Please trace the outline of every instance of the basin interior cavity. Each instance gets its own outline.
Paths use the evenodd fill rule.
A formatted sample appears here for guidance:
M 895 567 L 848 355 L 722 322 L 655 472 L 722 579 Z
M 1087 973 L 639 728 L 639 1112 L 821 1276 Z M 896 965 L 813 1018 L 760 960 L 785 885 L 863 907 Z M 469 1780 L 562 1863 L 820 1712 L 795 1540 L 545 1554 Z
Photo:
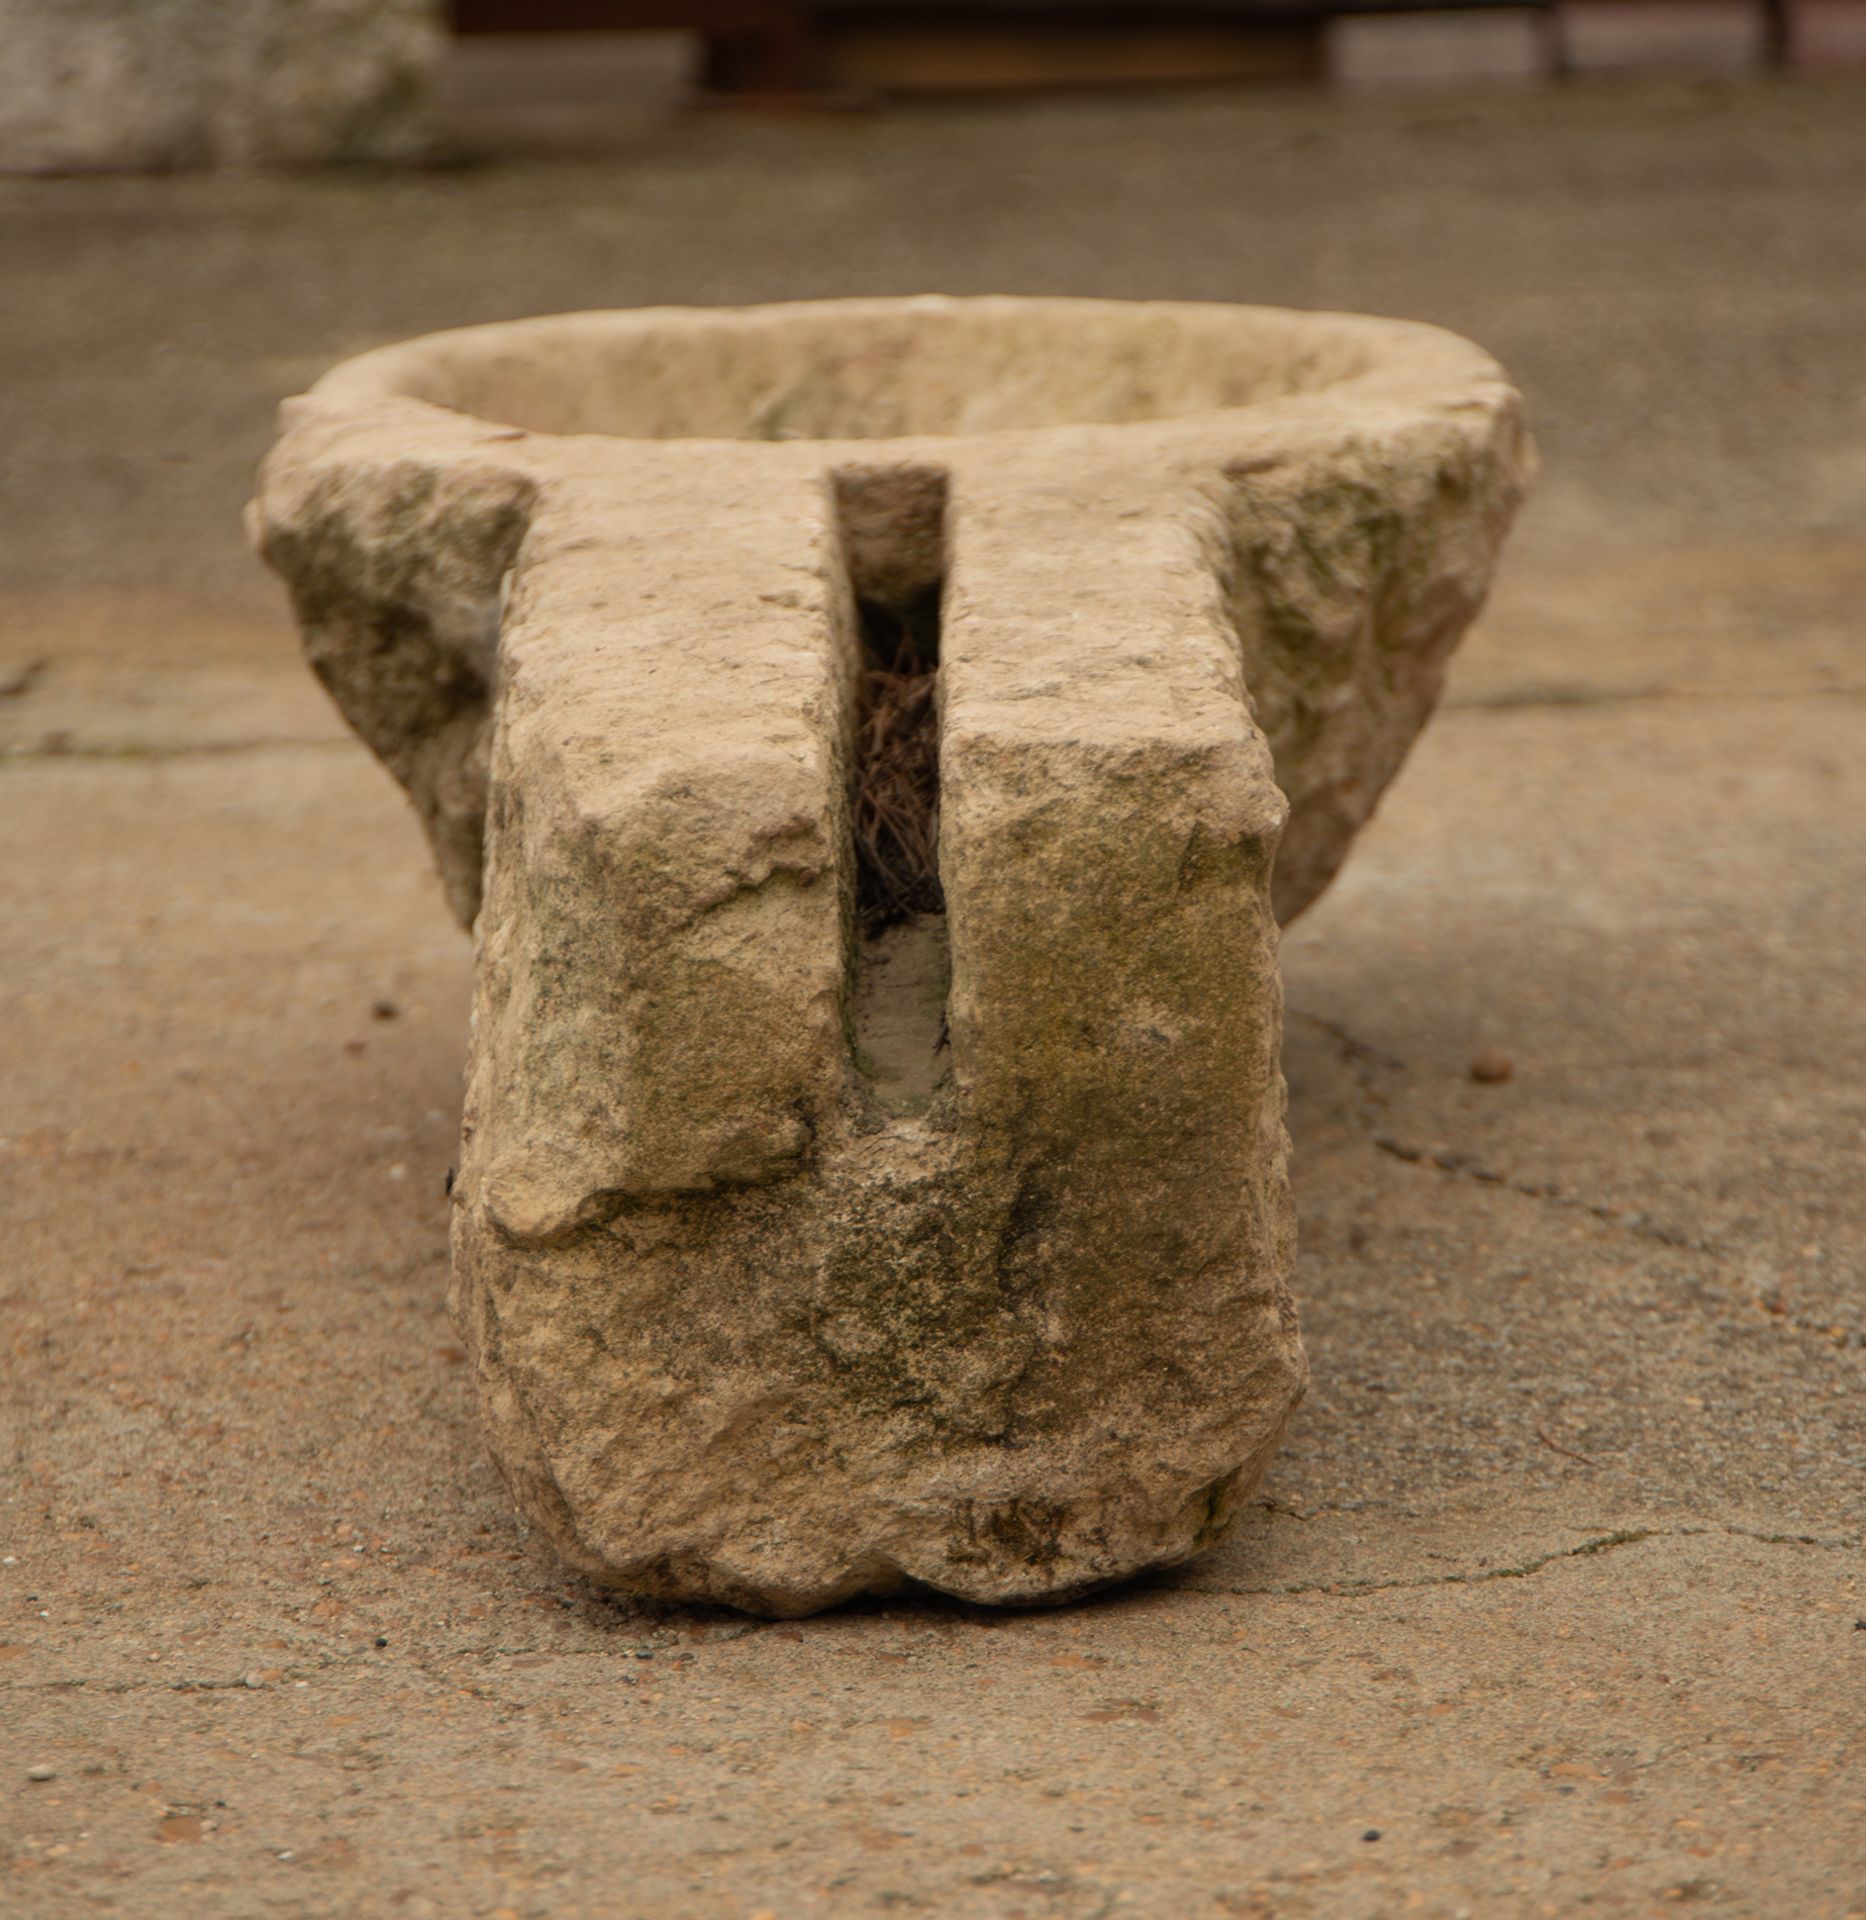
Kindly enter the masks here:
M 1363 330 L 1332 318 L 1247 309 L 1090 300 L 929 299 L 797 304 L 783 309 L 578 314 L 450 332 L 367 354 L 337 370 L 319 389 L 334 396 L 399 395 L 526 431 L 642 439 L 835 440 L 976 434 L 1078 424 L 1125 424 L 1253 405 L 1330 387 L 1366 374 L 1378 356 Z

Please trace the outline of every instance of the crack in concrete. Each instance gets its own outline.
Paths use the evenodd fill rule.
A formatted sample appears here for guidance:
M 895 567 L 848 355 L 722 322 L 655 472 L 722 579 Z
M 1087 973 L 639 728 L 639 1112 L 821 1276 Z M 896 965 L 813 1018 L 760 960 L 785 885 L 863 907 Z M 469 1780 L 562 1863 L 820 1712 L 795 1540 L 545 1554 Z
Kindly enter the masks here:
M 1379 1131 L 1370 1115 L 1357 1115 L 1357 1124 L 1373 1146 L 1395 1158 L 1563 1208 L 1586 1213 L 1598 1221 L 1667 1247 L 1721 1258 L 1720 1248 L 1656 1224 L 1643 1211 L 1592 1201 L 1550 1182 L 1526 1181 L 1486 1165 L 1474 1155 L 1447 1148 L 1419 1145 Z M 1364 1107 L 1384 1108 L 1390 1103 L 1372 1079 L 1375 1071 L 1405 1072 L 1406 1061 L 1364 1041 L 1338 1022 L 1294 1007 L 1289 1012 L 1334 1041 L 1351 1072 Z
M 1597 1556 L 1655 1539 L 1734 1538 L 1769 1544 L 1858 1552 L 1862 1542 L 1858 1536 L 1773 1533 L 1725 1523 L 1713 1526 L 1637 1527 L 1611 1530 L 1567 1548 L 1553 1549 L 1509 1566 L 1476 1568 L 1461 1572 L 1398 1577 L 1384 1580 L 1343 1579 L 1250 1587 L 1220 1587 L 1189 1584 L 1174 1590 L 1226 1596 L 1286 1596 L 1318 1594 L 1347 1598 L 1382 1592 L 1448 1586 L 1475 1586 L 1503 1580 L 1527 1578 L 1557 1562 Z
M 122 743 L 114 745 L 86 745 L 73 742 L 0 746 L 0 768 L 10 764 L 43 764 L 63 761 L 145 763 L 281 750 L 353 750 L 358 743 L 351 739 L 308 736 L 278 736 L 216 742 L 161 744 Z
M 1602 1222 L 1668 1247 L 1714 1256 L 1720 1251 L 1715 1246 L 1656 1224 L 1641 1211 L 1592 1201 L 1550 1182 L 1525 1181 L 1485 1165 L 1473 1155 L 1449 1149 L 1420 1146 L 1383 1133 L 1368 1132 L 1375 1148 L 1410 1164 L 1427 1167 L 1562 1208 L 1583 1212 Z
M 1668 1248 L 1696 1253 L 1729 1270 L 1729 1256 L 1716 1243 L 1690 1237 L 1656 1224 L 1640 1210 L 1600 1204 L 1569 1192 L 1552 1183 L 1526 1183 L 1482 1164 L 1473 1156 L 1441 1148 L 1422 1147 L 1371 1131 L 1368 1137 L 1376 1148 L 1407 1163 L 1426 1167 L 1558 1207 L 1583 1212 L 1605 1224 Z M 1866 1348 L 1866 1333 L 1851 1334 L 1839 1325 L 1806 1320 L 1789 1312 L 1784 1304 L 1758 1294 L 1752 1297 L 1776 1328 L 1845 1349 L 1850 1345 Z M 1546 1440 L 1558 1453 L 1570 1451 Z
M 278 1693 L 300 1680 L 366 1667 L 379 1672 L 386 1662 L 360 1650 L 356 1654 L 331 1656 L 278 1668 L 279 1677 L 252 1688 L 243 1677 L 220 1677 L 102 1681 L 88 1676 L 0 1683 L 0 1696 L 9 1693 L 84 1691 L 108 1695 L 213 1692 Z M 458 1661 L 545 1656 L 551 1658 L 601 1658 L 632 1662 L 640 1659 L 638 1638 L 623 1646 L 550 1647 L 546 1646 L 472 1646 L 438 1649 L 416 1657 L 403 1656 L 402 1669 L 436 1678 L 431 1668 Z M 663 1657 L 654 1664 L 662 1671 L 683 1671 L 694 1656 L 685 1650 Z M 744 1632 L 758 1632 L 770 1622 L 748 1622 Z
M 0 678 L 0 699 L 24 697 L 44 675 L 50 665 L 49 657 L 38 657 L 27 661 L 16 669 Z
M 1376 1069 L 1392 1073 L 1403 1073 L 1407 1067 L 1404 1060 L 1362 1040 L 1339 1022 L 1303 1009 L 1290 1007 L 1290 1017 L 1301 1020 L 1333 1041 L 1353 1074 L 1357 1091 L 1366 1103 L 1373 1106 L 1386 1106 L 1386 1097 L 1374 1083 L 1372 1073 Z
M 1315 1594 L 1353 1599 L 1376 1593 L 1454 1586 L 1476 1586 L 1529 1577 L 1559 1562 L 1599 1556 L 1653 1540 L 1704 1538 L 1745 1540 L 1759 1544 L 1858 1553 L 1866 1541 L 1861 1535 L 1772 1532 L 1733 1523 L 1668 1527 L 1626 1527 L 1600 1533 L 1569 1547 L 1551 1549 L 1510 1565 L 1378 1580 L 1340 1579 L 1239 1587 L 1141 1579 L 1130 1589 L 1202 1597 L 1291 1597 Z M 322 1676 L 367 1665 L 379 1672 L 382 1664 L 361 1653 L 283 1668 L 280 1679 L 249 1689 L 243 1679 L 167 1679 L 100 1681 L 81 1676 L 0 1684 L 0 1694 L 85 1691 L 109 1695 L 212 1691 L 278 1693 L 305 1676 Z M 455 1661 L 521 1658 L 635 1660 L 637 1647 L 564 1647 L 491 1645 L 438 1650 L 398 1664 L 438 1683 L 434 1667 Z M 746 1621 L 721 1637 L 726 1644 L 790 1622 Z M 684 1672 L 705 1648 L 701 1647 L 667 1659 L 665 1669 Z M 485 1691 L 482 1696 L 523 1711 L 524 1705 Z
M 1800 688 L 1785 687 L 1748 690 L 1716 688 L 1685 688 L 1662 685 L 1622 689 L 1553 684 L 1447 700 L 1441 709 L 1446 712 L 1484 713 L 1544 709 L 1581 709 L 1672 701 L 1743 702 L 1866 697 L 1866 684 L 1841 683 Z

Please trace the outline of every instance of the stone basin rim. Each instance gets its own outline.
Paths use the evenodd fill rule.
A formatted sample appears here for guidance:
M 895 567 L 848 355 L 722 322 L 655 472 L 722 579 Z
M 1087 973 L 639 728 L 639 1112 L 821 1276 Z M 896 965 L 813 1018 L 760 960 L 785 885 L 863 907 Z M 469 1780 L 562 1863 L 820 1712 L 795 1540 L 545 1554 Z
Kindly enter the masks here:
M 408 403 L 518 436 L 640 445 L 732 442 L 742 448 L 1033 439 L 1085 428 L 1153 439 L 1202 421 L 1264 422 L 1291 411 L 1352 414 L 1488 403 L 1510 386 L 1501 366 L 1472 342 L 1429 323 L 1333 312 L 1221 303 L 1050 297 L 923 295 L 723 307 L 673 306 L 564 313 L 444 330 L 373 349 L 333 366 L 305 396 L 317 412 L 349 413 Z

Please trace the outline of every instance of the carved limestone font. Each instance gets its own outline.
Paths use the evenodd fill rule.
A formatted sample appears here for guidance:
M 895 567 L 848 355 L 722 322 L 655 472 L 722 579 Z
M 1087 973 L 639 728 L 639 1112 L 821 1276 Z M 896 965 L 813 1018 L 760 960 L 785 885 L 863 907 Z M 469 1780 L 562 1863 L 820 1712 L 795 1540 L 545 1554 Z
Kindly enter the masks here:
M 1199 1551 L 1255 1485 L 1303 1389 L 1283 1122 L 1277 929 L 1324 888 L 1436 702 L 1447 657 L 1478 607 L 1530 466 L 1515 393 L 1479 349 L 1428 326 L 1225 306 L 935 298 L 570 316 L 435 335 L 351 360 L 289 405 L 253 511 L 257 540 L 290 589 L 314 670 L 415 802 L 479 965 L 454 1233 L 454 1295 L 494 1450 L 520 1506 L 575 1566 L 622 1589 L 789 1614 L 915 1582 L 982 1601 L 1054 1600 Z

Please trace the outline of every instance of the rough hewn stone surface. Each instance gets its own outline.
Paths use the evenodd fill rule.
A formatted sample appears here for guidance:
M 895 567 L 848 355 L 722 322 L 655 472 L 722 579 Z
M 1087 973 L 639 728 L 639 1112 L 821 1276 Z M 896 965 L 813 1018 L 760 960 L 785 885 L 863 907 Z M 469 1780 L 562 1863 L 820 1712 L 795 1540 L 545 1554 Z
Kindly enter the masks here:
M 1197 1552 L 1258 1478 L 1303 1387 L 1291 1298 L 1275 927 L 1323 888 L 1435 700 L 1445 657 L 1477 606 L 1527 470 L 1514 393 L 1477 349 L 1426 327 L 1235 308 L 931 300 L 738 311 L 577 316 L 435 337 L 352 361 L 291 407 L 254 510 L 259 541 L 292 587 L 314 666 L 422 810 L 456 909 L 478 932 L 479 992 L 455 1216 L 456 1297 L 495 1451 L 521 1504 L 578 1566 L 630 1588 L 792 1613 L 914 1580 L 981 1600 L 1051 1599 Z M 863 611 L 940 597 L 940 872 L 947 911 L 909 929 L 917 959 L 858 930 L 848 811 Z
M 206 165 L 409 159 L 428 152 L 435 141 L 429 85 L 443 45 L 440 8 L 426 0 L 0 0 L 0 170 L 160 169 Z

